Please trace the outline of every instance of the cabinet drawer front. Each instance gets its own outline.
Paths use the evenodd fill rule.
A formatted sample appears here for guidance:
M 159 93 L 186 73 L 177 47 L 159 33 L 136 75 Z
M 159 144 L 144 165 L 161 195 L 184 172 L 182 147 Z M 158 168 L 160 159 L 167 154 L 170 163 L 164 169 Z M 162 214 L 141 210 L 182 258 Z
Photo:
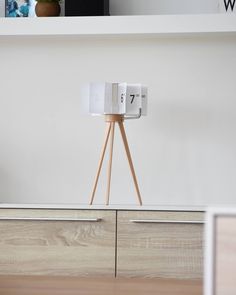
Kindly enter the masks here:
M 20 274 L 51 275 L 94 276 L 99 275 L 114 276 L 115 268 L 115 225 L 116 215 L 115 211 L 89 210 L 42 210 L 20 209 L 11 210 L 3 209 L 0 212 L 0 274 Z
M 119 211 L 117 225 L 117 275 L 121 277 L 123 276 L 132 277 L 157 277 L 195 279 L 202 278 L 203 264 L 203 213 L 199 212 L 164 212 L 142 211 Z

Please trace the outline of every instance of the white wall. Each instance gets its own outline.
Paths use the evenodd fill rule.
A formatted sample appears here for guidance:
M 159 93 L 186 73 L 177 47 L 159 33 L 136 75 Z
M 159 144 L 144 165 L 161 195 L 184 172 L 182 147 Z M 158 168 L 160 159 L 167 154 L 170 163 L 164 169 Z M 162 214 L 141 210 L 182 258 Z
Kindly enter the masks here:
M 236 132 L 236 82 L 236 38 L 232 36 L 206 36 L 205 37 L 122 40 L 118 39 L 109 40 L 41 37 L 0 38 L 0 198 L 0 202 L 57 203 L 87 203 L 89 198 L 97 166 L 104 134 L 105 124 L 102 117 L 92 117 L 81 110 L 82 99 L 80 92 L 82 85 L 89 81 L 121 81 L 145 83 L 149 85 L 149 115 L 137 121 L 129 121 L 125 123 L 142 196 L 145 204 L 196 205 L 223 203 L 235 203 L 236 187 Z M 117 129 L 115 144 L 111 194 L 111 203 L 136 203 L 136 197 L 119 134 Z M 103 203 L 105 192 L 107 165 L 103 171 L 102 179 L 99 183 L 95 203 Z
M 145 14 L 149 15 L 156 14 L 190 14 L 213 13 L 218 13 L 218 0 L 110 0 L 110 11 L 111 15 L 141 15 Z

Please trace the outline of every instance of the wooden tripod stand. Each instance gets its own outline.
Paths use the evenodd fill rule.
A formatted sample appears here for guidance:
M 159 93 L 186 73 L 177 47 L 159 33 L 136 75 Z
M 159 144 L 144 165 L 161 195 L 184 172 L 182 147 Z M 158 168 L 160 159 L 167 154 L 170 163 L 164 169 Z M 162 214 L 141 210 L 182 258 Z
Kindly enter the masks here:
M 88 204 L 92 205 L 94 198 L 100 173 L 107 145 L 110 136 L 110 154 L 108 168 L 108 180 L 106 194 L 106 205 L 110 204 L 109 203 L 110 190 L 111 176 L 112 161 L 113 153 L 114 134 L 115 128 L 115 123 L 118 123 L 125 149 L 131 172 L 133 179 L 137 195 L 139 204 L 142 205 L 142 201 L 138 185 L 132 160 L 125 131 L 123 123 L 124 119 L 124 115 L 119 115 L 116 114 L 112 115 L 105 115 L 105 120 L 107 123 L 107 129 L 105 135 L 105 140 L 103 145 L 100 159 L 93 189 L 90 201 L 90 203 Z

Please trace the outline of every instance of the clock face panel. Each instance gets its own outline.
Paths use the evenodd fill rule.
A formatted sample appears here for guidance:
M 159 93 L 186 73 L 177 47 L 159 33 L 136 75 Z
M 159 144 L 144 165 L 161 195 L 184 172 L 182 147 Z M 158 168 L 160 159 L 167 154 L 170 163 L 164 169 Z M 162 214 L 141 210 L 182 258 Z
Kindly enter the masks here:
M 134 115 L 139 113 L 139 109 L 141 108 L 141 84 L 131 84 L 127 86 L 126 93 L 126 114 Z
M 89 106 L 90 113 L 95 114 L 114 114 L 135 115 L 139 115 L 141 108 L 141 114 L 146 116 L 147 112 L 147 87 L 143 85 L 139 84 L 115 83 L 90 83 L 89 90 Z

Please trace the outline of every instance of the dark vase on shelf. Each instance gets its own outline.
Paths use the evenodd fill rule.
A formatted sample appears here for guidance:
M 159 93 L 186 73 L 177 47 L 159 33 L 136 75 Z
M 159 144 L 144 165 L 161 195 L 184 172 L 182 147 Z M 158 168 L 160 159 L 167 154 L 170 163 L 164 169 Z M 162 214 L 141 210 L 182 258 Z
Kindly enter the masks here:
M 38 17 L 50 17 L 59 16 L 61 11 L 61 7 L 60 6 L 59 1 L 41 0 L 37 0 L 37 3 L 35 7 L 35 12 Z

